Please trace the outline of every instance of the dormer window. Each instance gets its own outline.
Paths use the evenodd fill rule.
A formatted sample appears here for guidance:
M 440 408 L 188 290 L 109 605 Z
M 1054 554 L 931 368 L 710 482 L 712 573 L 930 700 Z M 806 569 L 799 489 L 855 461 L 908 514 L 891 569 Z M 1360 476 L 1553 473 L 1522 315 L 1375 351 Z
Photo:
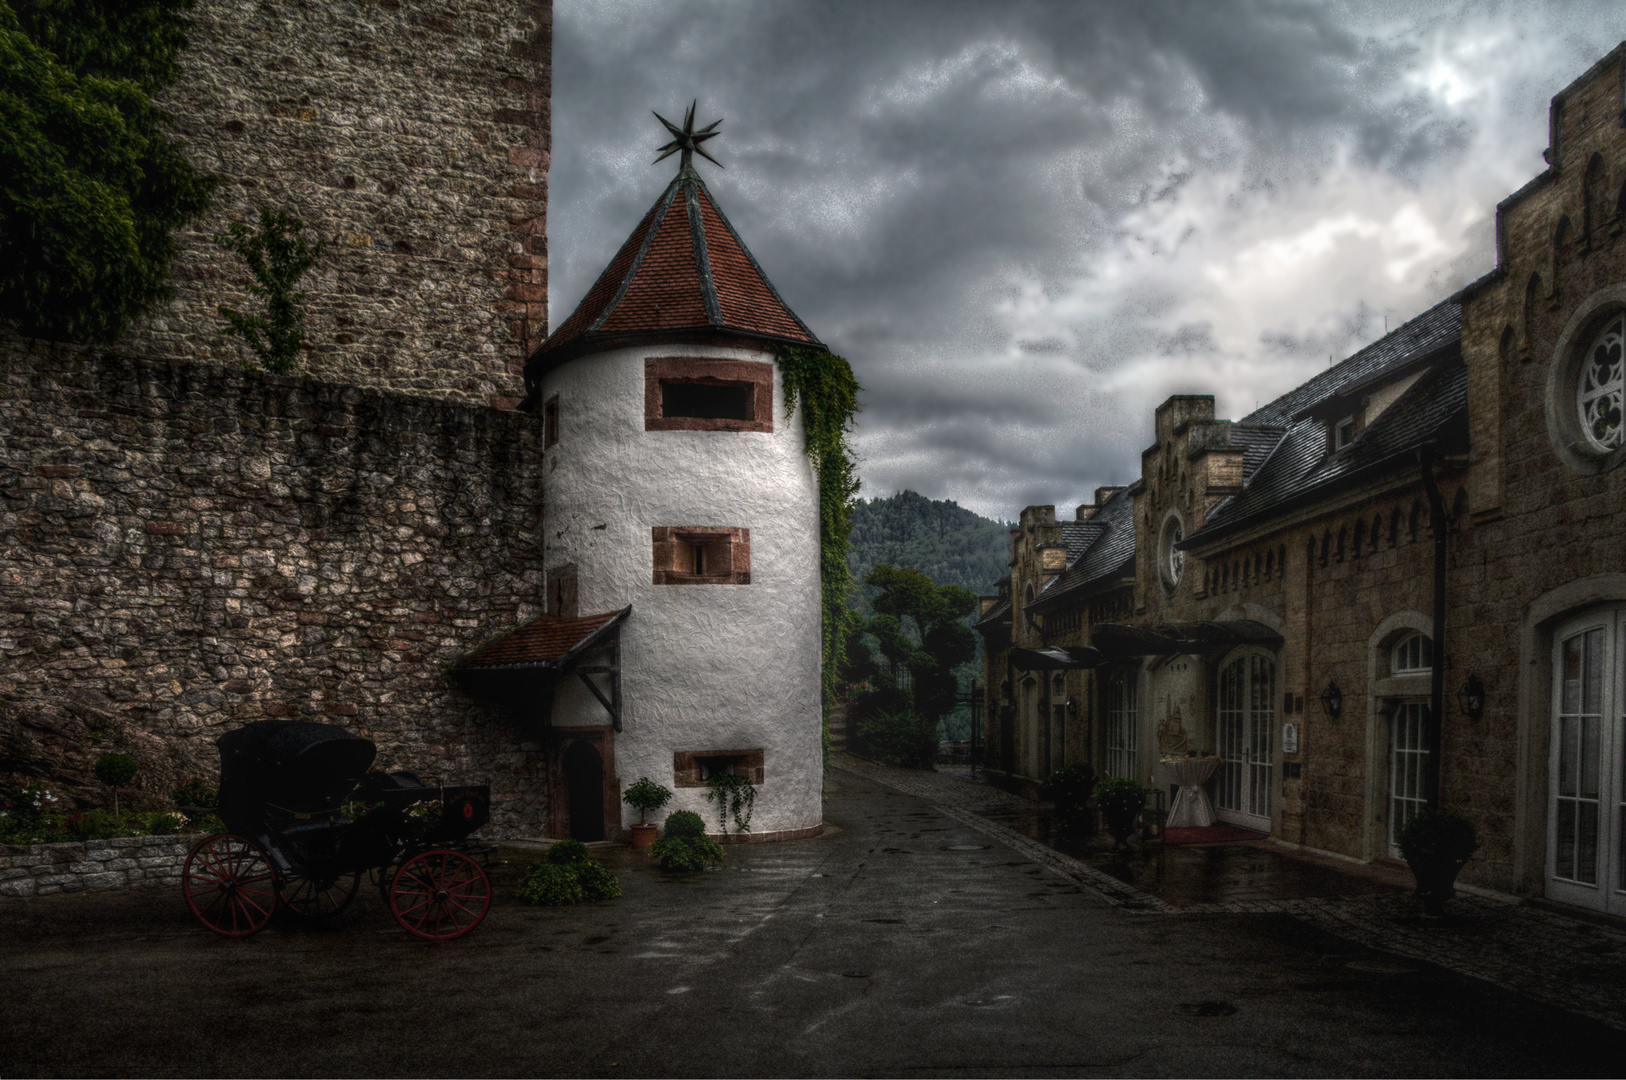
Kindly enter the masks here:
M 1355 435 L 1355 417 L 1351 415 L 1343 418 L 1334 423 L 1332 431 L 1332 447 L 1335 452 L 1344 448 L 1354 441 Z

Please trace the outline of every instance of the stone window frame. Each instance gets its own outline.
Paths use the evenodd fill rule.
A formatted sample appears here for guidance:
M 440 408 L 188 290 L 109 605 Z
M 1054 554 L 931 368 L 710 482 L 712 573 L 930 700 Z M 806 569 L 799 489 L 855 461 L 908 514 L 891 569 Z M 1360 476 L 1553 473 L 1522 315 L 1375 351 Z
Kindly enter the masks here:
M 652 528 L 653 585 L 750 585 L 750 529 L 737 527 L 685 526 L 658 526 Z M 710 558 L 724 560 L 727 569 L 695 573 L 681 568 L 689 554 L 703 542 Z
M 1626 314 L 1626 283 L 1618 283 L 1596 291 L 1579 304 L 1566 321 L 1557 339 L 1548 369 L 1544 405 L 1549 438 L 1556 456 L 1570 470 L 1581 475 L 1600 475 L 1616 468 L 1626 461 L 1626 442 L 1612 450 L 1598 447 L 1583 429 L 1577 403 L 1577 388 L 1588 354 L 1598 337 L 1612 323 Z
M 774 365 L 770 362 L 678 357 L 645 359 L 645 431 L 696 431 L 773 433 L 773 389 Z M 662 384 L 674 382 L 726 386 L 747 386 L 752 388 L 752 418 L 747 420 L 664 416 L 662 410 Z
M 701 778 L 702 759 L 731 759 L 731 769 L 737 775 L 746 775 L 754 786 L 760 786 L 765 783 L 764 750 L 752 749 L 707 750 L 697 751 L 675 751 L 673 755 L 674 786 L 680 788 L 695 788 L 708 786 L 707 781 Z

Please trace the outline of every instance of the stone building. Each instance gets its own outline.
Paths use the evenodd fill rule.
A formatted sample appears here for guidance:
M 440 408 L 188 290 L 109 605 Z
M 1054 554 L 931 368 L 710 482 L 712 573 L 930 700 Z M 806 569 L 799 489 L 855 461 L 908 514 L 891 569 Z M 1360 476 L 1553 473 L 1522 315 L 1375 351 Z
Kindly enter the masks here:
M 1158 408 L 1138 481 L 1123 490 L 1103 490 L 1065 522 L 1049 507 L 1028 507 L 1013 534 L 1012 574 L 982 607 L 989 685 L 989 764 L 1035 781 L 1063 762 L 1090 761 L 1100 772 L 1164 784 L 1159 758 L 1196 750 L 1222 759 L 1210 788 L 1221 818 L 1293 844 L 1365 860 L 1395 857 L 1394 829 L 1432 801 L 1472 818 L 1483 843 L 1464 875 L 1479 884 L 1610 912 L 1626 912 L 1626 744 L 1620 720 L 1626 652 L 1626 503 L 1622 398 L 1626 337 L 1626 45 L 1553 98 L 1547 170 L 1497 207 L 1497 267 L 1481 280 L 1268 405 L 1234 422 L 1215 418 L 1212 397 L 1175 396 Z

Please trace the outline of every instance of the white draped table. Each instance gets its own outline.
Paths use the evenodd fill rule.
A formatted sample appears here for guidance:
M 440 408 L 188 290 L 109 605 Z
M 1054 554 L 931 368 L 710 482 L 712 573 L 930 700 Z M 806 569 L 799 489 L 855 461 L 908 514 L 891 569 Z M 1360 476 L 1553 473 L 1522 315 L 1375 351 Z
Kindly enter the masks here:
M 1163 759 L 1161 763 L 1170 778 L 1179 788 L 1166 823 L 1166 827 L 1188 827 L 1213 825 L 1215 818 L 1214 810 L 1204 785 L 1217 769 L 1219 762 L 1218 757 L 1175 757 Z

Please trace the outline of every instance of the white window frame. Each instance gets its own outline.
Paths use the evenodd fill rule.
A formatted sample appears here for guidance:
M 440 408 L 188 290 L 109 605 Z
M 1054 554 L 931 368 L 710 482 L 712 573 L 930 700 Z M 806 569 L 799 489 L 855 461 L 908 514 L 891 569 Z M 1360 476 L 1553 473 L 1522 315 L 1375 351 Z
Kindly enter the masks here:
M 1392 646 L 1390 653 L 1390 672 L 1391 676 L 1428 674 L 1432 672 L 1432 641 L 1429 636 L 1421 633 L 1413 633 L 1403 637 Z

